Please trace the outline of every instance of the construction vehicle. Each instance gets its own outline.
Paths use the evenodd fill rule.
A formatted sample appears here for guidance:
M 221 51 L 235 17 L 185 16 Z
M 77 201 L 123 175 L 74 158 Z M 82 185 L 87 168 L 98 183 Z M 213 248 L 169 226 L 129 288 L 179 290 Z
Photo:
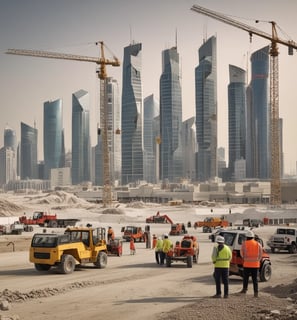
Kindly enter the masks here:
M 91 62 L 95 63 L 101 67 L 96 72 L 100 81 L 100 122 L 102 128 L 98 129 L 98 133 L 102 134 L 103 148 L 103 175 L 104 181 L 103 194 L 102 198 L 104 206 L 109 206 L 112 202 L 112 193 L 110 173 L 110 152 L 108 144 L 109 136 L 113 135 L 113 130 L 108 128 L 114 128 L 109 122 L 107 111 L 108 106 L 107 99 L 107 78 L 106 65 L 117 66 L 121 66 L 119 61 L 114 55 L 112 60 L 106 59 L 104 52 L 104 45 L 103 41 L 100 41 L 95 43 L 100 46 L 101 58 L 77 55 L 36 50 L 10 49 L 6 50 L 6 54 L 10 54 L 56 59 L 72 60 L 76 61 Z M 119 132 L 117 127 L 117 132 Z
M 198 264 L 199 250 L 199 245 L 195 236 L 193 236 L 185 235 L 181 241 L 177 241 L 174 247 L 167 253 L 166 260 L 166 266 L 169 267 L 171 266 L 172 262 L 181 262 L 186 263 L 188 268 L 192 268 L 193 262 Z
M 151 216 L 147 218 L 146 219 L 146 223 L 166 223 L 173 224 L 173 222 L 169 216 L 165 214 L 166 215 L 160 215 L 159 210 L 156 215 Z
M 263 220 L 259 219 L 252 219 L 246 218 L 248 219 L 243 219 L 243 226 L 252 227 L 259 227 L 264 225 Z
M 19 217 L 20 224 L 21 223 L 25 225 L 38 225 L 42 227 L 48 227 L 53 228 L 62 227 L 64 228 L 70 226 L 75 226 L 76 223 L 81 220 L 72 218 L 70 219 L 58 219 L 56 214 L 49 214 L 45 212 L 41 211 L 34 211 L 33 216 L 29 218 L 26 215 Z
M 68 274 L 72 273 L 77 265 L 81 266 L 88 263 L 93 263 L 96 268 L 105 268 L 107 264 L 107 250 L 105 228 L 72 227 L 67 228 L 63 234 L 43 233 L 34 234 L 31 242 L 29 260 L 34 263 L 36 271 L 47 271 L 56 266 L 58 272 L 64 274 Z
M 114 239 L 109 241 L 109 243 L 107 243 L 107 251 L 108 255 L 115 255 L 120 257 L 121 255 L 122 257 L 122 250 L 123 252 L 122 243 L 122 239 L 118 238 L 116 238 Z
M 145 242 L 146 237 L 144 232 L 141 227 L 133 226 L 125 226 L 127 227 L 122 227 L 121 231 L 123 234 L 123 239 L 128 242 L 133 238 L 134 240 L 134 242 Z
M 270 52 L 271 61 L 270 62 L 271 69 L 270 76 L 270 121 L 271 125 L 270 132 L 271 156 L 271 194 L 270 201 L 271 205 L 279 206 L 281 203 L 280 169 L 280 143 L 279 138 L 280 134 L 279 125 L 279 82 L 278 57 L 279 53 L 278 44 L 284 45 L 288 47 L 288 54 L 293 56 L 293 49 L 297 49 L 297 43 L 291 40 L 288 41 L 280 39 L 277 34 L 276 27 L 276 22 L 270 21 L 272 28 L 272 35 L 257 29 L 246 24 L 235 20 L 225 15 L 202 7 L 194 4 L 190 9 L 196 12 L 210 17 L 248 32 L 251 41 L 253 35 L 256 35 L 271 41 Z M 257 19 L 256 23 L 260 21 Z
M 211 233 L 215 228 L 220 227 L 224 228 L 229 226 L 229 222 L 222 217 L 207 217 L 203 220 L 205 221 L 199 221 L 194 223 L 194 228 L 197 229 L 198 227 L 202 227 L 203 234 L 204 233 Z
M 171 227 L 171 231 L 170 229 L 169 235 L 173 235 L 174 236 L 186 234 L 188 233 L 187 231 L 184 223 L 175 223 L 177 224 L 172 224 Z
M 270 238 L 267 242 L 267 244 L 270 248 L 272 253 L 273 253 L 277 250 L 285 250 L 293 254 L 297 253 L 297 228 L 277 228 L 275 232 Z
M 11 224 L 6 224 L 0 225 L 0 235 L 10 235 L 8 234 L 15 235 L 21 235 L 24 230 L 24 225 L 20 223 L 16 222 L 15 222 Z
M 240 227 L 236 229 L 221 230 L 217 235 L 223 236 L 225 240 L 225 244 L 229 246 L 232 252 L 232 258 L 230 263 L 229 274 L 232 275 L 237 275 L 243 278 L 243 260 L 240 254 L 241 245 L 246 239 L 246 232 L 250 229 L 248 228 Z M 264 282 L 270 280 L 272 272 L 271 261 L 269 255 L 265 250 L 263 240 L 256 235 L 255 234 L 255 238 L 262 246 L 263 250 L 263 254 L 260 262 L 259 275 L 259 279 Z

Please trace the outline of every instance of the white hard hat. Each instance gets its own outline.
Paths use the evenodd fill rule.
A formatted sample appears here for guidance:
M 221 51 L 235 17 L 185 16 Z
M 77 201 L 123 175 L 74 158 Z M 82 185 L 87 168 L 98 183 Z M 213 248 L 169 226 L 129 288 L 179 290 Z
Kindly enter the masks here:
M 163 236 L 165 239 L 165 237 L 168 238 L 168 234 L 166 232 Z
M 249 238 L 254 238 L 254 233 L 250 230 L 249 229 L 246 233 L 246 237 Z
M 220 236 L 217 236 L 216 238 L 216 242 L 219 243 L 224 243 L 225 241 L 224 237 Z

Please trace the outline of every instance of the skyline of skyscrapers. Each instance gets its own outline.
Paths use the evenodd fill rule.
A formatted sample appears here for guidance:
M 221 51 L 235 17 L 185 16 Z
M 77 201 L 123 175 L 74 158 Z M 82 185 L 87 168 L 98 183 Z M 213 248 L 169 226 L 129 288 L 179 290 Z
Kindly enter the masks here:
M 270 170 L 269 137 L 269 85 L 268 81 L 269 67 L 269 47 L 265 47 L 253 53 L 251 57 L 252 78 L 247 88 L 246 81 L 246 71 L 234 65 L 229 66 L 228 103 L 229 164 L 226 168 L 223 160 L 217 157 L 217 84 L 216 37 L 212 36 L 204 41 L 198 50 L 199 62 L 195 69 L 196 116 L 182 121 L 182 103 L 181 78 L 178 49 L 174 47 L 162 51 L 162 70 L 159 83 L 160 102 L 152 94 L 143 99 L 141 78 L 142 70 L 142 43 L 133 43 L 124 48 L 122 95 L 122 102 L 119 101 L 119 83 L 111 77 L 106 79 L 107 123 L 111 183 L 124 185 L 144 180 L 150 183 L 167 182 L 178 182 L 184 178 L 200 182 L 210 181 L 216 178 L 219 174 L 221 178 L 231 180 L 241 180 L 247 178 L 268 179 Z M 44 175 L 38 174 L 43 165 L 37 162 L 37 129 L 22 123 L 20 151 L 21 179 L 49 179 L 51 169 L 65 166 L 65 155 L 62 99 L 44 102 L 44 143 Z M 91 160 L 90 125 L 90 101 L 88 92 L 82 89 L 72 94 L 72 140 L 71 159 L 72 185 L 91 181 L 97 185 L 103 185 L 103 152 L 101 134 L 98 135 L 97 145 L 93 147 Z M 6 150 L 12 146 L 17 149 L 17 140 L 13 129 L 4 133 L 4 143 Z M 10 151 L 1 150 L 1 168 L 10 166 Z M 283 158 L 282 145 L 282 121 L 280 118 L 280 153 Z M 260 150 L 259 144 L 265 145 L 264 149 Z

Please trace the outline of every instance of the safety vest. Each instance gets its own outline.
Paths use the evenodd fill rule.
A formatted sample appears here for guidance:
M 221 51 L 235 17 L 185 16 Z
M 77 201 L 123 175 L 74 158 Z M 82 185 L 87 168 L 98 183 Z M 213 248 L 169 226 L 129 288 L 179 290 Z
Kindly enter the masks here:
M 172 246 L 172 244 L 171 240 L 170 240 L 167 238 L 166 237 L 163 241 L 163 247 L 162 249 L 164 253 L 168 253 Z
M 251 240 L 247 240 L 243 242 L 240 252 L 241 255 L 243 259 L 243 267 L 252 268 L 258 268 L 260 267 L 260 263 L 262 256 L 263 250 L 261 244 L 252 238 Z
M 232 253 L 230 249 L 227 245 L 224 245 L 222 249 L 220 250 L 218 250 L 218 246 L 215 246 L 213 249 L 212 255 L 211 257 L 214 264 L 215 268 L 229 268 L 230 266 L 230 262 L 232 258 Z
M 160 239 L 158 239 L 156 243 L 155 250 L 156 251 L 161 252 L 163 247 L 163 241 Z

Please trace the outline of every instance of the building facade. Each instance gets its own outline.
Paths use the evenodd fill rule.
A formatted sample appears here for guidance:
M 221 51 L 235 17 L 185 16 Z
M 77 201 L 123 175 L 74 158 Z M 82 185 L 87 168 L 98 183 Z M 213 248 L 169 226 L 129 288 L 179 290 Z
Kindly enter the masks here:
M 38 131 L 37 129 L 30 126 L 22 122 L 21 123 L 21 132 L 20 155 L 20 170 L 22 180 L 29 179 L 38 179 L 38 170 L 37 153 Z
M 71 171 L 72 183 L 77 184 L 91 180 L 90 179 L 90 146 L 89 109 L 89 95 L 87 91 L 83 90 L 79 90 L 72 95 L 72 164 Z
M 214 36 L 204 42 L 202 46 L 199 49 L 199 64 L 195 69 L 195 90 L 196 112 L 196 123 L 198 150 L 196 161 L 196 179 L 201 182 L 213 179 L 217 176 L 217 62 L 216 37 Z
M 228 128 L 229 160 L 229 181 L 235 180 L 235 162 L 238 160 L 246 160 L 246 79 L 246 72 L 242 69 L 233 65 L 229 65 L 229 77 L 230 81 L 228 87 Z M 244 178 L 241 173 L 240 178 Z
M 160 169 L 160 179 L 174 182 L 181 178 L 183 174 L 182 152 L 181 141 L 182 119 L 182 95 L 180 77 L 179 58 L 179 54 L 176 47 L 164 50 L 162 53 L 162 73 L 160 79 L 160 136 L 161 140 L 160 147 L 160 157 L 159 161 Z
M 122 85 L 122 133 L 121 137 L 122 153 L 122 185 L 143 180 L 143 109 L 142 86 L 142 43 L 134 43 L 124 48 L 123 72 Z
M 247 96 L 247 167 L 247 177 L 250 178 L 266 179 L 270 178 L 270 141 L 269 137 L 270 127 L 269 89 L 269 45 L 251 54 L 251 81 L 249 85 Z
M 43 135 L 44 157 L 44 178 L 49 180 L 50 176 L 50 172 L 52 168 L 59 168 L 63 166 L 65 162 L 64 138 L 63 125 L 63 119 L 62 100 L 58 99 L 54 101 L 49 101 L 44 103 L 44 120 L 43 127 L 44 131 Z
M 144 154 L 144 180 L 150 183 L 157 183 L 156 174 L 156 144 L 158 136 L 155 131 L 156 124 L 156 118 L 159 114 L 159 104 L 155 99 L 153 94 L 144 99 L 144 121 L 143 132 Z

